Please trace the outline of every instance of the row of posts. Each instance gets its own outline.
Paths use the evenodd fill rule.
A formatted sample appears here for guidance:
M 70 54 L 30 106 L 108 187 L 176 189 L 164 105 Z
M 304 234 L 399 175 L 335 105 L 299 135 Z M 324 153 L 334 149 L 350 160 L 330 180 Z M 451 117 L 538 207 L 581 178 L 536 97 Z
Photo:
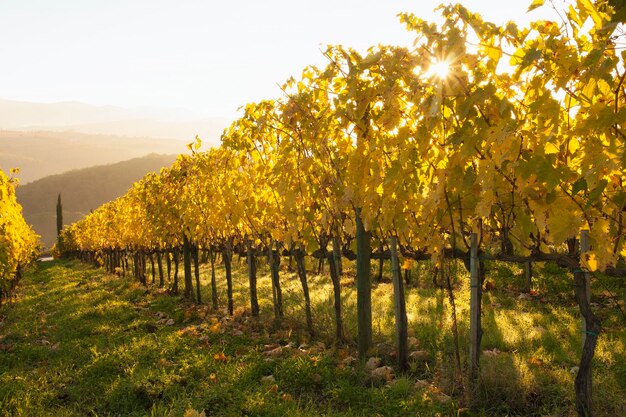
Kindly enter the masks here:
M 470 326 L 469 357 L 468 361 L 470 380 L 477 378 L 480 353 L 480 343 L 482 330 L 481 325 L 481 309 L 480 305 L 481 295 L 481 285 L 479 275 L 478 241 L 476 232 L 470 235 Z M 397 356 L 400 368 L 406 369 L 408 365 L 408 344 L 407 340 L 408 328 L 404 289 L 401 277 L 398 254 L 398 238 L 394 236 L 389 239 L 390 248 L 396 324 L 396 332 Z M 581 254 L 590 250 L 589 231 L 584 229 L 581 233 L 580 246 Z M 530 291 L 532 269 L 531 262 L 527 261 L 524 265 L 524 273 L 527 290 Z M 582 317 L 582 344 L 584 345 L 587 333 L 585 317 Z M 590 285 L 589 274 L 585 273 L 588 302 L 590 297 Z

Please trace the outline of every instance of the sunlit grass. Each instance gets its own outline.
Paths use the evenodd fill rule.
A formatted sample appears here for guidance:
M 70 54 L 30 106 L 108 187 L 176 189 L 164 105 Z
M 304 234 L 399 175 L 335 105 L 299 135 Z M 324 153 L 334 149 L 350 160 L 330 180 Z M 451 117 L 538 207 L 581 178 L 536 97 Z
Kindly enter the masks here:
M 249 317 L 249 296 L 245 260 L 234 260 L 235 319 L 225 319 L 226 293 L 223 265 L 217 268 L 220 312 L 195 307 L 152 286 L 148 292 L 129 277 L 111 276 L 72 261 L 43 264 L 38 272 L 31 273 L 17 300 L 0 311 L 0 344 L 11 347 L 0 355 L 0 415 L 129 415 L 180 416 L 188 409 L 206 410 L 206 415 L 415 415 L 454 414 L 462 398 L 455 382 L 451 307 L 446 290 L 433 288 L 429 264 L 416 264 L 407 294 L 409 334 L 417 344 L 412 349 L 425 350 L 429 356 L 425 363 L 412 363 L 410 373 L 398 376 L 394 385 L 372 387 L 361 368 L 340 366 L 341 357 L 356 356 L 356 298 L 353 267 L 348 261 L 342 282 L 342 303 L 347 344 L 334 347 L 333 293 L 329 275 L 312 273 L 313 265 L 307 265 L 316 337 L 311 341 L 305 327 L 304 303 L 299 278 L 287 269 L 288 259 L 283 259 L 281 274 L 285 319 L 277 324 L 273 318 L 271 282 L 266 262 L 259 261 L 258 287 L 261 315 L 258 321 Z M 571 415 L 574 410 L 573 380 L 580 353 L 580 318 L 571 294 L 571 281 L 560 269 L 549 266 L 536 268 L 539 295 L 530 300 L 518 299 L 522 269 L 501 264 L 489 265 L 488 277 L 495 282 L 496 290 L 484 294 L 481 376 L 473 404 L 486 415 Z M 601 305 L 597 307 L 608 331 L 600 338 L 594 363 L 594 401 L 599 405 L 596 416 L 624 415 L 626 408 L 626 336 L 619 312 Z M 393 293 L 387 269 L 384 282 L 373 285 L 374 355 L 380 356 L 385 364 L 393 365 Z M 453 267 L 461 360 L 466 363 L 468 344 L 469 278 L 462 264 Z M 315 354 L 286 356 L 269 360 L 262 352 L 264 344 L 276 342 L 312 345 L 321 340 L 327 348 Z M 202 265 L 202 296 L 210 304 L 209 267 Z M 236 323 L 246 331 L 240 335 L 230 334 L 229 323 Z M 438 391 L 455 396 L 451 403 L 437 401 Z M 416 379 L 426 379 L 431 389 L 415 388 Z M 158 322 L 157 312 L 174 321 L 173 326 Z M 273 375 L 275 385 L 260 382 L 262 377 Z M 224 354 L 225 361 L 215 359 L 215 355 Z M 612 289 L 623 295 L 623 286 Z M 220 324 L 210 331 L 214 319 Z

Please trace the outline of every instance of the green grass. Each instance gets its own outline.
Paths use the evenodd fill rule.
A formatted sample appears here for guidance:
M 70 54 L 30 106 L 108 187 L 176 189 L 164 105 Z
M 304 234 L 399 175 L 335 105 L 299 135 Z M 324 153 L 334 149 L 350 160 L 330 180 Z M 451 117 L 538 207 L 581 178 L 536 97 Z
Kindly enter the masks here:
M 482 349 L 492 351 L 482 355 L 480 383 L 470 403 L 455 380 L 450 305 L 444 291 L 433 288 L 427 263 L 414 266 L 413 278 L 419 282 L 407 290 L 410 334 L 419 345 L 413 348 L 428 351 L 428 360 L 411 364 L 411 370 L 390 384 L 374 384 L 362 365 L 345 363 L 346 356 L 356 357 L 356 301 L 351 264 L 341 283 L 347 344 L 335 346 L 331 280 L 325 274 L 309 276 L 316 336 L 312 341 L 304 328 L 305 319 L 299 279 L 288 271 L 285 259 L 281 276 L 286 319 L 280 324 L 273 321 L 269 272 L 263 261 L 259 266 L 259 298 L 262 316 L 257 320 L 248 316 L 249 302 L 245 261 L 234 261 L 235 316 L 231 318 L 225 313 L 226 295 L 223 268 L 218 266 L 220 310 L 214 313 L 205 305 L 197 307 L 152 286 L 147 290 L 128 277 L 116 277 L 71 260 L 43 263 L 28 274 L 15 300 L 0 309 L 0 416 L 183 416 L 187 410 L 205 411 L 206 415 L 238 416 L 323 415 L 349 416 L 456 415 L 459 407 L 471 405 L 476 415 L 574 415 L 573 374 L 581 349 L 578 311 L 573 301 L 570 276 L 554 266 L 535 267 L 538 295 L 531 300 L 518 300 L 522 270 L 503 264 L 490 264 L 488 274 L 497 288 L 484 296 Z M 623 319 L 606 290 L 624 299 L 624 282 L 600 277 L 594 281 L 594 304 L 607 332 L 602 333 L 594 362 L 594 396 L 596 416 L 626 415 L 626 333 Z M 391 283 L 383 282 L 373 287 L 374 347 L 371 355 L 380 357 L 384 365 L 393 365 L 393 305 Z M 456 299 L 462 361 L 466 360 L 469 287 L 464 267 L 455 265 Z M 209 300 L 208 266 L 202 265 L 203 300 Z M 266 345 L 277 343 L 285 347 L 280 355 L 268 356 Z

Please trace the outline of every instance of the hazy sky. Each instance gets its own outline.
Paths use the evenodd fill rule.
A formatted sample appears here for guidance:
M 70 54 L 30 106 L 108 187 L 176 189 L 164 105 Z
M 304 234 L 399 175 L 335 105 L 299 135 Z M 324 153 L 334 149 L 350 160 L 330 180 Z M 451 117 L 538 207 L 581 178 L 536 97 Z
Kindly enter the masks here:
M 100 105 L 109 104 L 126 107 L 147 106 L 186 108 L 203 115 L 233 117 L 237 108 L 249 102 L 280 95 L 277 85 L 293 75 L 297 77 L 306 65 L 325 63 L 320 51 L 326 44 L 341 44 L 363 50 L 378 43 L 409 45 L 413 38 L 398 21 L 396 14 L 406 10 L 429 20 L 435 16 L 432 11 L 441 2 L 433 0 L 318 0 L 312 1 L 278 0 L 0 0 L 0 98 L 40 102 L 77 101 Z M 532 0 L 465 0 L 463 4 L 496 22 L 523 21 L 538 17 L 542 12 L 525 13 Z

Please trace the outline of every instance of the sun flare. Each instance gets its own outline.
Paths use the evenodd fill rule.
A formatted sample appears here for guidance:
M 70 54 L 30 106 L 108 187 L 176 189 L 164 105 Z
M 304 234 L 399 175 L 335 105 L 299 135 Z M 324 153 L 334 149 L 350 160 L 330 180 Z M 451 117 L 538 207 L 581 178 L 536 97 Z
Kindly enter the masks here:
M 429 71 L 431 76 L 435 76 L 442 79 L 447 78 L 450 72 L 450 63 L 446 60 L 436 60 L 431 63 Z

